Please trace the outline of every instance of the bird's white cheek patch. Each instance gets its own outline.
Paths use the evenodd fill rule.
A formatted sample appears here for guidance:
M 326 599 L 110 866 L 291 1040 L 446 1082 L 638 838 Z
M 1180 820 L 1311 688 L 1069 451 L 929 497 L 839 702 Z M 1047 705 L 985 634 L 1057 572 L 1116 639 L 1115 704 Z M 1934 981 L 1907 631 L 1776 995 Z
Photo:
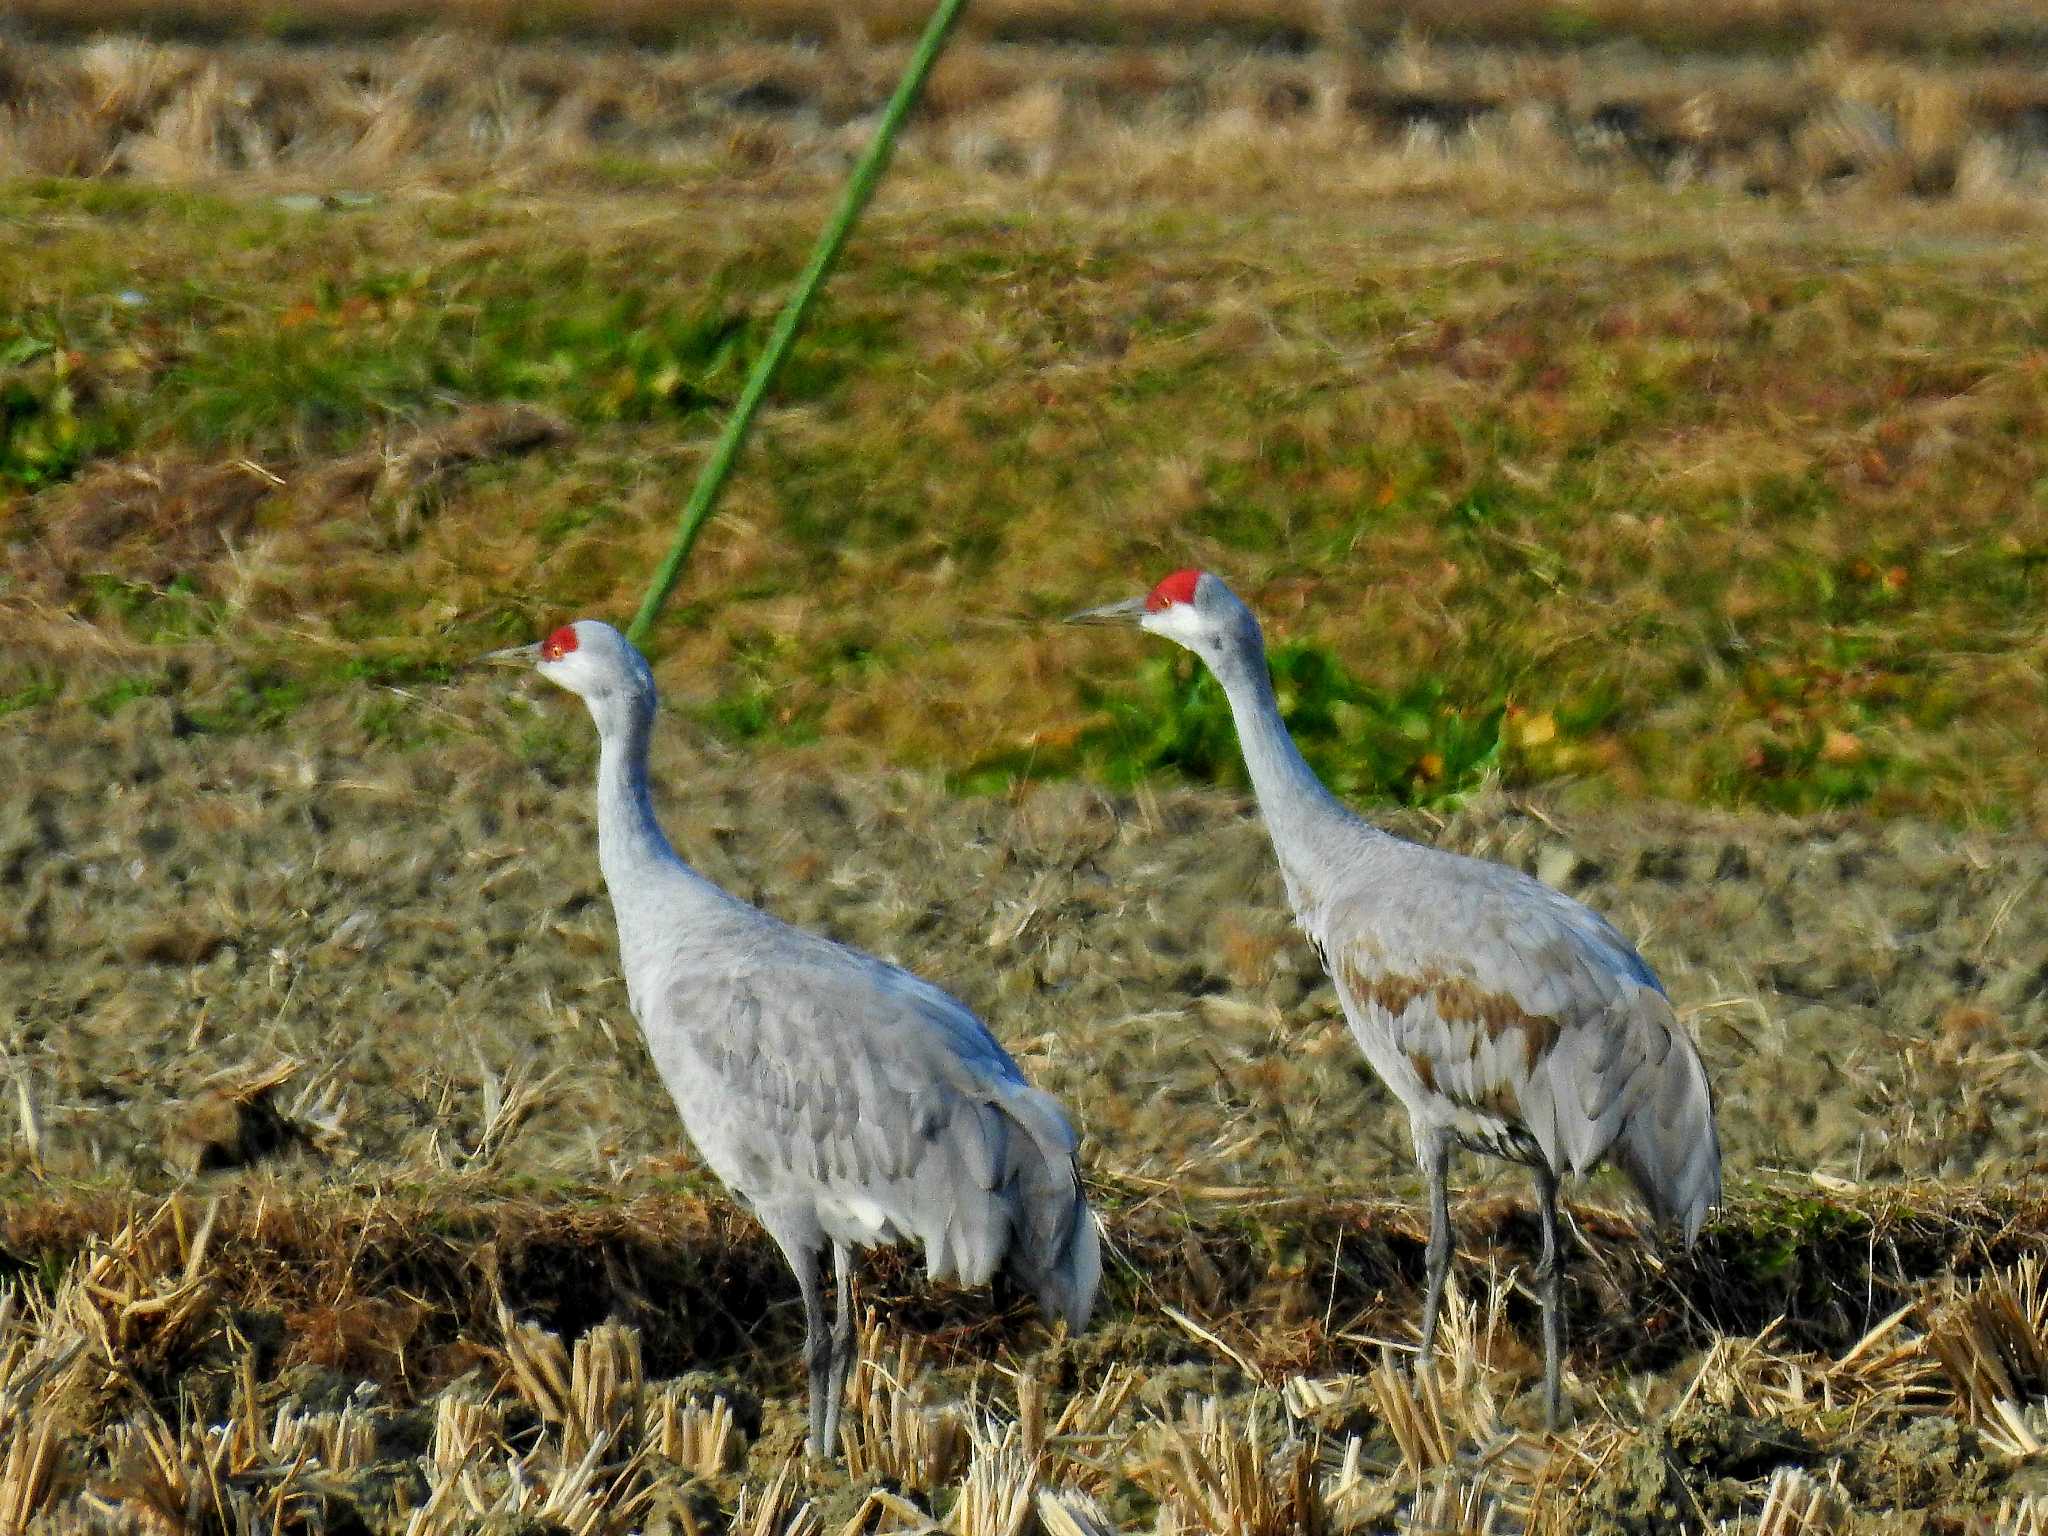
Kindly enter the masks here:
M 1199 627 L 1193 609 L 1187 604 L 1175 604 L 1161 610 L 1148 613 L 1141 622 L 1146 630 L 1184 645 L 1190 644 Z

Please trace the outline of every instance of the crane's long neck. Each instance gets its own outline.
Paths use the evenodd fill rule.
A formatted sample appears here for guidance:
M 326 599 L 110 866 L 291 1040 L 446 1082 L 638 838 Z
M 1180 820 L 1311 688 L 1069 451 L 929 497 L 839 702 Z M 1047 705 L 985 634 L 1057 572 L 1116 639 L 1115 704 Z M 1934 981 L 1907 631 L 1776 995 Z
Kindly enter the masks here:
M 630 698 L 592 706 L 600 737 L 597 802 L 600 865 L 618 922 L 622 956 L 629 972 L 664 932 L 697 917 L 708 919 L 733 899 L 681 861 L 656 820 L 648 784 L 647 763 L 654 716 L 653 699 Z
M 1282 719 L 1262 644 L 1250 641 L 1229 651 L 1213 668 L 1229 702 L 1246 766 L 1280 864 L 1298 909 L 1341 843 L 1358 834 L 1377 835 L 1329 791 L 1303 757 Z
M 616 891 L 680 861 L 655 817 L 649 790 L 647 763 L 654 714 L 635 710 L 616 721 L 600 720 L 600 755 L 598 775 L 598 820 L 600 864 L 609 887 Z

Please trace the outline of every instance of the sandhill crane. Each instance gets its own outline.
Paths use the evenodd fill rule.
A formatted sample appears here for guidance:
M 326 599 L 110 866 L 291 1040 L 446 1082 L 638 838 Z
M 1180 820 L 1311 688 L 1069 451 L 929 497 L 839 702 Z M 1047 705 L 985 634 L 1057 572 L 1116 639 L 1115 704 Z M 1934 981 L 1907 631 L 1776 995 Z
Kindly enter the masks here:
M 657 692 L 648 664 L 617 629 L 589 619 L 557 629 L 542 643 L 494 653 L 490 659 L 525 665 L 584 699 L 599 732 L 598 859 L 613 906 L 630 1005 L 691 1140 L 718 1178 L 752 1208 L 794 1269 L 805 1308 L 811 1454 L 833 1457 L 846 1376 L 852 1364 L 851 1249 L 909 1239 L 922 1243 L 928 1276 L 980 1285 L 1001 1270 L 1034 1294 L 1048 1318 L 1085 1327 L 1100 1276 L 1098 1233 L 1078 1175 L 1075 1134 L 1056 1100 L 1028 1084 L 1013 1060 L 967 1007 L 937 987 L 863 952 L 792 927 L 723 891 L 678 858 L 654 817 L 646 770 Z M 821 1254 L 830 1245 L 837 1285 L 836 1321 L 825 1330 Z
M 1149 595 L 1074 614 L 1074 622 L 1131 622 L 1195 652 L 1223 687 L 1294 914 L 1331 975 L 1354 1037 L 1372 1066 L 1404 1105 L 1431 1202 L 1421 1354 L 1430 1359 L 1451 1246 L 1445 1170 L 1453 1143 L 1534 1169 L 1542 1228 L 1541 1290 L 1547 1419 L 1555 1428 L 1560 1410 L 1562 1334 L 1557 1196 L 1560 1179 L 1612 1158 L 1634 1182 L 1659 1222 L 1676 1223 L 1689 1247 L 1720 1192 L 1720 1156 L 1710 1089 L 1695 1044 L 1677 1020 L 1657 976 L 1604 917 L 1510 867 L 1406 841 L 1370 825 L 1334 798 L 1305 762 L 1280 718 L 1258 622 L 1215 575 L 1184 569 L 1163 579 Z

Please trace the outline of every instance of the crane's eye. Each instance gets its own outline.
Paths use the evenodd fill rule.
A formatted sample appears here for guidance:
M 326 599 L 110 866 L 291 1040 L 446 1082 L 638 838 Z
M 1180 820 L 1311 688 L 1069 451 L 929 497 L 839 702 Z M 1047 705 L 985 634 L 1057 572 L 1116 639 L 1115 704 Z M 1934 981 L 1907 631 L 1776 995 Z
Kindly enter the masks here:
M 540 653 L 544 661 L 555 661 L 578 648 L 578 638 L 573 626 L 564 626 L 552 633 L 542 644 Z

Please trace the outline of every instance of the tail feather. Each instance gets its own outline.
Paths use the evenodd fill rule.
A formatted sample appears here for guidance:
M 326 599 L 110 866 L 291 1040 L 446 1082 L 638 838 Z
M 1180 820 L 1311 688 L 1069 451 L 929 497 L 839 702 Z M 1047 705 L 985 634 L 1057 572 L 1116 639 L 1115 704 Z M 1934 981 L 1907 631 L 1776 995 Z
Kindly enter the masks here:
M 1004 1268 L 1035 1296 L 1048 1319 L 1063 1319 L 1074 1333 L 1084 1329 L 1092 1313 L 1101 1274 L 1100 1240 L 1095 1215 L 1088 1206 L 1075 1156 L 1075 1135 L 1052 1099 L 1028 1089 L 1029 1101 L 1004 1105 L 1028 1134 L 1011 1137 L 1004 1186 L 1012 1206 L 1011 1239 Z
M 1696 1047 L 1682 1028 L 1675 1028 L 1672 1044 L 1639 1102 L 1635 1104 L 1610 1153 L 1647 1202 L 1658 1225 L 1677 1228 L 1688 1248 L 1695 1242 L 1709 1212 L 1721 1198 L 1721 1158 L 1711 1090 Z
M 1072 1333 L 1084 1331 L 1090 1319 L 1101 1280 L 1100 1234 L 1095 1214 L 1077 1193 L 1072 1209 L 1071 1230 L 1058 1267 L 1041 1284 L 1037 1295 L 1042 1311 L 1049 1318 L 1063 1319 Z M 1077 1170 L 1075 1180 L 1078 1192 L 1079 1179 Z

